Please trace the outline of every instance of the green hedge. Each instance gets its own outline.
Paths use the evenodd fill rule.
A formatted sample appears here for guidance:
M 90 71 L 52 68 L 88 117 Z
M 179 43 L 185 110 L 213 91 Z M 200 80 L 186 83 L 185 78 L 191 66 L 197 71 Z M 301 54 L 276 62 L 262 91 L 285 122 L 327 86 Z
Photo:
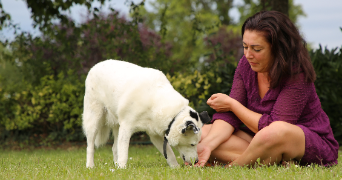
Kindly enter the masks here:
M 319 48 L 320 49 L 310 51 L 311 59 L 315 69 L 317 75 L 317 79 L 315 83 L 317 93 L 321 101 L 322 107 L 329 117 L 330 119 L 331 126 L 333 130 L 335 138 L 342 144 L 342 82 L 342 47 L 331 50 Z
M 81 128 L 84 90 L 84 78 L 75 78 L 71 70 L 68 73 L 68 77 L 66 77 L 61 73 L 56 77 L 52 75 L 42 77 L 38 86 L 27 85 L 25 91 L 11 93 L 0 89 L 0 126 L 2 141 L 18 141 L 26 143 L 44 144 L 48 144 L 52 142 L 65 141 L 79 141 L 84 139 Z

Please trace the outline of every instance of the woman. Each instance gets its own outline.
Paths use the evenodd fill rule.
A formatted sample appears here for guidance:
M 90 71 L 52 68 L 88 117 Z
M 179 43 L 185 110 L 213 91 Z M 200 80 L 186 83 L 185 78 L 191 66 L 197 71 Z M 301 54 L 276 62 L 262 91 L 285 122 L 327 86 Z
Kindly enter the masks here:
M 259 159 L 262 164 L 278 164 L 282 162 L 296 161 L 303 165 L 314 163 L 326 166 L 337 164 L 338 152 L 338 143 L 334 138 L 328 117 L 321 107 L 319 99 L 315 90 L 314 82 L 316 77 L 305 43 L 294 24 L 282 13 L 274 11 L 262 11 L 247 19 L 242 27 L 244 54 L 237 67 L 230 95 L 220 94 L 213 94 L 206 103 L 217 112 L 213 116 L 212 124 L 203 126 L 201 140 L 198 146 L 199 161 L 197 165 L 203 166 L 208 162 L 216 161 L 240 166 L 252 165 Z

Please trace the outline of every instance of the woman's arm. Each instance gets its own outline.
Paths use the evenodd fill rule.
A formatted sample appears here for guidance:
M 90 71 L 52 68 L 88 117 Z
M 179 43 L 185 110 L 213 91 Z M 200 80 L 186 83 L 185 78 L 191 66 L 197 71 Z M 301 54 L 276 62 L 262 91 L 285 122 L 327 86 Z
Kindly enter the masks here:
M 223 112 L 232 111 L 249 129 L 256 133 L 258 131 L 258 127 L 259 119 L 261 118 L 262 114 L 257 113 L 250 110 L 243 105 L 238 101 L 224 94 L 219 93 L 213 95 L 208 99 L 207 104 L 212 108 L 218 112 Z
M 231 111 L 246 125 L 249 129 L 255 133 L 259 132 L 258 131 L 258 127 L 259 121 L 262 116 L 263 115 L 250 110 L 237 101 L 233 99 L 231 103 Z
M 210 156 L 212 151 L 218 147 L 219 145 L 228 140 L 234 131 L 234 127 L 228 123 L 224 122 L 226 121 L 221 120 L 217 119 L 219 120 L 214 121 L 207 136 L 201 140 L 199 144 L 197 146 L 198 158 L 199 160 L 197 165 L 204 166 L 208 160 Z
M 205 138 L 201 140 L 201 143 L 204 143 L 212 150 L 216 149 L 220 144 L 228 139 L 232 134 L 234 130 L 233 126 L 232 126 L 228 123 L 222 120 L 216 120 L 212 125 L 212 126 L 208 134 Z

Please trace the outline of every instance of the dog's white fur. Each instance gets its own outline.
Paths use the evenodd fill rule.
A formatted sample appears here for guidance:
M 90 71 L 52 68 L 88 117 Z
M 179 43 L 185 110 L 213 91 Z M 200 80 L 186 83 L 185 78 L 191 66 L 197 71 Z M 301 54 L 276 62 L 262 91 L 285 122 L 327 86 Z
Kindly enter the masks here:
M 115 60 L 107 60 L 97 64 L 90 70 L 86 79 L 86 89 L 84 99 L 83 128 L 87 139 L 87 160 L 86 167 L 94 167 L 94 145 L 99 146 L 107 142 L 111 129 L 113 132 L 114 140 L 114 144 L 112 148 L 115 164 L 122 168 L 126 166 L 128 155 L 128 148 L 131 135 L 136 132 L 143 131 L 148 134 L 152 142 L 163 155 L 163 142 L 166 131 L 170 125 L 170 132 L 166 137 L 168 141 L 167 150 L 167 163 L 172 167 L 179 166 L 170 145 L 176 148 L 186 162 L 197 160 L 197 145 L 201 136 L 201 129 L 203 122 L 190 116 L 189 111 L 197 112 L 188 106 L 188 101 L 174 89 L 166 77 L 161 71 L 149 68 L 144 68 L 127 62 Z M 187 121 L 193 123 L 193 128 L 197 128 L 198 133 L 193 129 L 186 127 Z M 169 123 L 174 119 L 174 123 Z

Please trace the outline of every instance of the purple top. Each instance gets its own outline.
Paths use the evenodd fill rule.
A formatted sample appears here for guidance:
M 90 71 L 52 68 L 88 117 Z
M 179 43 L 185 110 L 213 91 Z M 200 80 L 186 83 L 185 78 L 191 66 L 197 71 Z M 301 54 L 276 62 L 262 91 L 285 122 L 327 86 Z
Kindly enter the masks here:
M 315 89 L 314 83 L 306 83 L 304 73 L 299 74 L 298 78 L 292 80 L 288 80 L 281 84 L 276 89 L 269 89 L 262 100 L 259 95 L 257 73 L 252 70 L 244 55 L 240 60 L 235 72 L 232 88 L 229 96 L 236 100 L 249 109 L 262 115 L 259 121 L 258 130 L 262 129 L 275 121 L 284 121 L 298 126 L 303 129 L 305 136 L 305 153 L 301 161 L 302 164 L 318 163 L 324 165 L 337 164 L 338 152 L 339 145 L 334 138 L 328 117 L 321 107 L 320 101 Z M 214 113 L 212 123 L 217 119 L 224 120 L 233 126 L 236 132 L 243 123 L 231 112 L 225 112 L 223 113 Z M 248 128 L 244 127 L 244 128 L 251 132 Z

